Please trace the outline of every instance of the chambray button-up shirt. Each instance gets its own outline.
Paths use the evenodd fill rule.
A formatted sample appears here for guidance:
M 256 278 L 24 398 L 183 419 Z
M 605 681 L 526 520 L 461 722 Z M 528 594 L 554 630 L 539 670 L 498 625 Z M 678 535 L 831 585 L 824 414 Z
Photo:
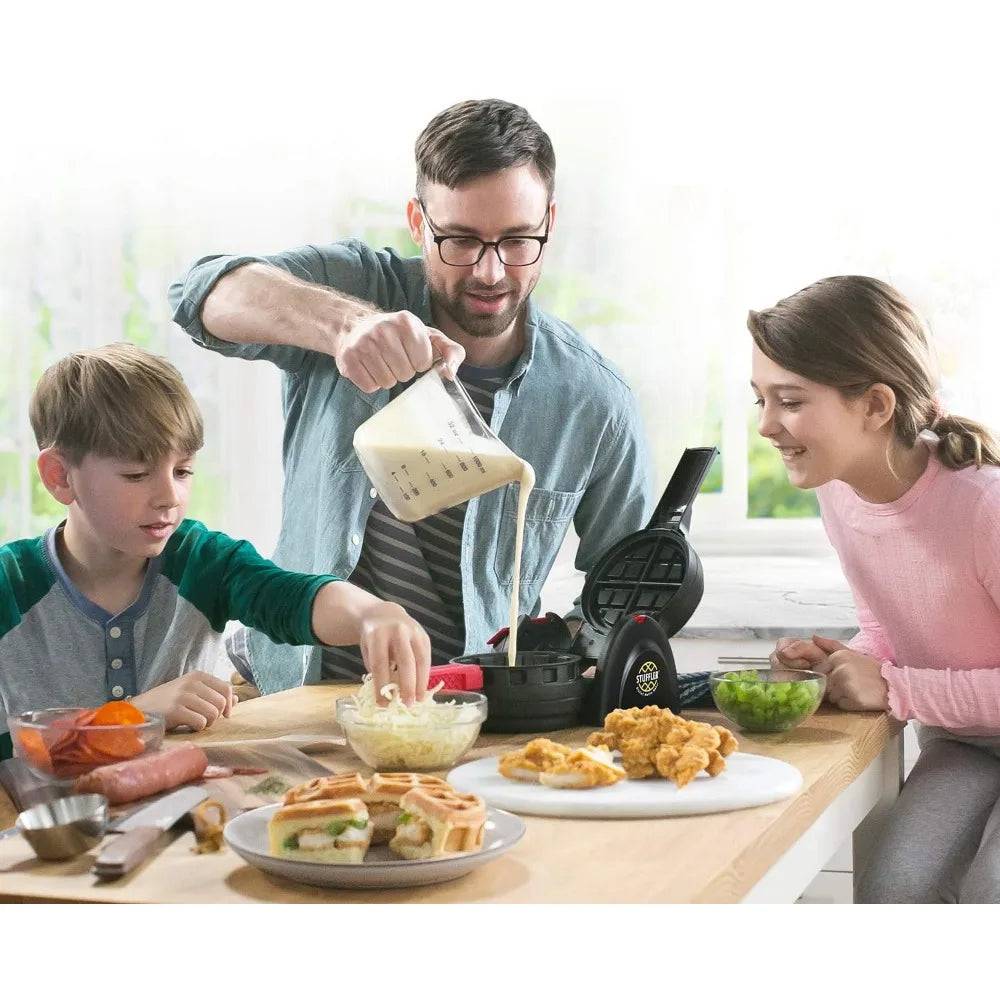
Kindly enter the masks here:
M 210 335 L 200 320 L 202 303 L 221 276 L 251 261 L 273 264 L 306 281 L 325 285 L 372 303 L 388 312 L 407 310 L 433 325 L 421 258 L 404 258 L 353 239 L 322 246 L 307 246 L 271 256 L 211 256 L 202 259 L 168 290 L 174 320 L 200 345 L 224 355 L 272 362 L 282 370 L 285 429 L 283 443 L 284 482 L 282 527 L 273 560 L 286 569 L 348 578 L 356 565 L 375 494 L 352 446 L 355 429 L 390 400 L 387 389 L 368 394 L 340 375 L 333 357 L 291 346 L 233 344 Z M 586 573 L 614 542 L 645 525 L 653 509 L 648 455 L 635 397 L 618 372 L 571 327 L 528 302 L 524 347 L 508 383 L 496 392 L 491 428 L 510 448 L 534 467 L 537 483 L 528 501 L 522 559 L 521 613 L 537 614 L 541 589 L 572 521 L 580 540 L 575 565 Z M 518 488 L 513 483 L 469 501 L 463 530 L 461 564 L 467 652 L 484 651 L 488 637 L 508 622 Z M 265 694 L 320 679 L 320 648 L 276 645 L 259 632 L 250 633 L 247 652 L 255 682 Z

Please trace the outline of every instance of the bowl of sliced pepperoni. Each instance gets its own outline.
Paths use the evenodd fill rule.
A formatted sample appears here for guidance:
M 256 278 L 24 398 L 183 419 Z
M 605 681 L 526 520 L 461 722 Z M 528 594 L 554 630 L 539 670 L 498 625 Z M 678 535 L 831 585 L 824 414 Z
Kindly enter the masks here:
M 159 748 L 164 738 L 165 721 L 162 715 L 144 712 L 127 701 L 113 701 L 96 708 L 54 708 L 24 712 L 8 716 L 8 724 L 15 756 L 20 757 L 37 774 L 58 780 L 72 780 L 98 767 L 131 759 Z

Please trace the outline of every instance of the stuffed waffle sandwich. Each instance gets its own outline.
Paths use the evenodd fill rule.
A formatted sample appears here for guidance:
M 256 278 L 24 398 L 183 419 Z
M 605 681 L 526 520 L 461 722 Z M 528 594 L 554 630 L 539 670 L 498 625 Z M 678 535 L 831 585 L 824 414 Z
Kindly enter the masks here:
M 440 789 L 419 787 L 406 792 L 399 801 L 403 811 L 389 846 L 394 853 L 409 860 L 434 858 L 456 853 L 474 853 L 482 849 L 486 811 L 484 801 L 476 795 L 459 793 L 448 787 Z
M 410 772 L 387 772 L 373 774 L 365 791 L 358 796 L 366 803 L 373 828 L 372 844 L 388 843 L 396 830 L 402 810 L 400 802 L 403 795 L 415 788 L 451 790 L 449 785 L 440 777 Z
M 284 805 L 275 812 L 268 824 L 270 853 L 276 857 L 320 862 L 361 864 L 371 841 L 372 829 L 365 804 L 358 798 L 318 799 Z
M 368 782 L 357 771 L 343 774 L 325 775 L 295 786 L 284 794 L 283 801 L 285 805 L 308 801 L 359 798 L 363 799 L 368 790 Z

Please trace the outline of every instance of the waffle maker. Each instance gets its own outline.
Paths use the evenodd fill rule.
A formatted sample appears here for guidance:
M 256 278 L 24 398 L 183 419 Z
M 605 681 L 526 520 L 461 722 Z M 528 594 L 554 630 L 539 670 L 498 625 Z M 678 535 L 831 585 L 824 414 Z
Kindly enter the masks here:
M 545 672 L 548 662 L 570 653 L 579 658 L 579 672 L 595 666 L 594 678 L 559 678 L 568 682 L 575 679 L 585 687 L 575 722 L 598 726 L 612 709 L 654 705 L 675 711 L 702 698 L 706 675 L 685 675 L 681 686 L 668 640 L 687 623 L 703 596 L 704 582 L 702 564 L 687 538 L 691 520 L 692 504 L 719 451 L 712 446 L 685 450 L 647 526 L 614 544 L 587 574 L 581 601 L 584 620 L 575 636 L 564 619 L 551 612 L 539 618 L 522 617 L 518 625 L 518 662 Z M 506 651 L 510 629 L 502 629 L 490 641 L 494 655 Z M 544 731 L 541 726 L 518 729 L 503 724 L 494 731 Z M 508 671 L 488 671 L 506 686 L 515 677 L 504 678 Z

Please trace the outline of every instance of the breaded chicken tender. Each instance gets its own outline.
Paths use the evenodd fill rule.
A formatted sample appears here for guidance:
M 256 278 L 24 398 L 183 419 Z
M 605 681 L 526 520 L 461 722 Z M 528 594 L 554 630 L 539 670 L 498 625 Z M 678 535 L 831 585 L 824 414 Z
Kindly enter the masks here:
M 720 736 L 720 740 L 719 753 L 724 757 L 728 756 L 738 748 L 738 742 L 733 734 L 727 729 L 721 726 L 713 727 Z
M 509 752 L 501 757 L 497 768 L 504 777 L 515 780 L 538 783 L 543 772 L 561 763 L 574 752 L 572 748 L 545 738 L 536 738 L 518 750 Z
M 587 740 L 587 745 L 593 747 L 604 746 L 613 751 L 619 749 L 617 736 L 612 733 L 605 731 L 591 733 Z
M 717 751 L 709 751 L 709 762 L 705 769 L 708 774 L 712 777 L 718 776 L 725 768 L 725 761 L 722 754 Z
M 736 750 L 738 744 L 732 733 L 725 728 L 682 718 L 665 709 L 645 705 L 643 708 L 617 709 L 605 716 L 603 731 L 591 734 L 587 741 L 590 746 L 602 744 L 621 752 L 623 768 L 630 779 L 641 779 L 658 775 L 683 787 L 703 770 L 715 778 L 726 768 L 724 758 Z
M 622 741 L 620 745 L 622 756 L 622 765 L 630 779 L 640 779 L 652 776 L 656 772 L 653 760 L 658 744 L 654 741 L 637 737 Z
M 614 784 L 626 776 L 625 770 L 614 762 L 610 748 L 605 744 L 597 744 L 575 750 L 569 747 L 544 738 L 536 738 L 520 750 L 509 752 L 500 759 L 498 769 L 504 777 L 514 780 L 538 783 L 557 788 L 592 788 Z
M 709 752 L 702 748 L 690 745 L 681 747 L 664 745 L 657 752 L 655 758 L 655 767 L 658 774 L 662 777 L 675 782 L 678 788 L 682 788 L 687 784 L 701 771 L 709 766 Z
M 545 786 L 559 788 L 589 788 L 605 786 L 614 784 L 626 776 L 626 771 L 614 763 L 610 750 L 605 746 L 581 748 L 543 772 L 539 780 Z

